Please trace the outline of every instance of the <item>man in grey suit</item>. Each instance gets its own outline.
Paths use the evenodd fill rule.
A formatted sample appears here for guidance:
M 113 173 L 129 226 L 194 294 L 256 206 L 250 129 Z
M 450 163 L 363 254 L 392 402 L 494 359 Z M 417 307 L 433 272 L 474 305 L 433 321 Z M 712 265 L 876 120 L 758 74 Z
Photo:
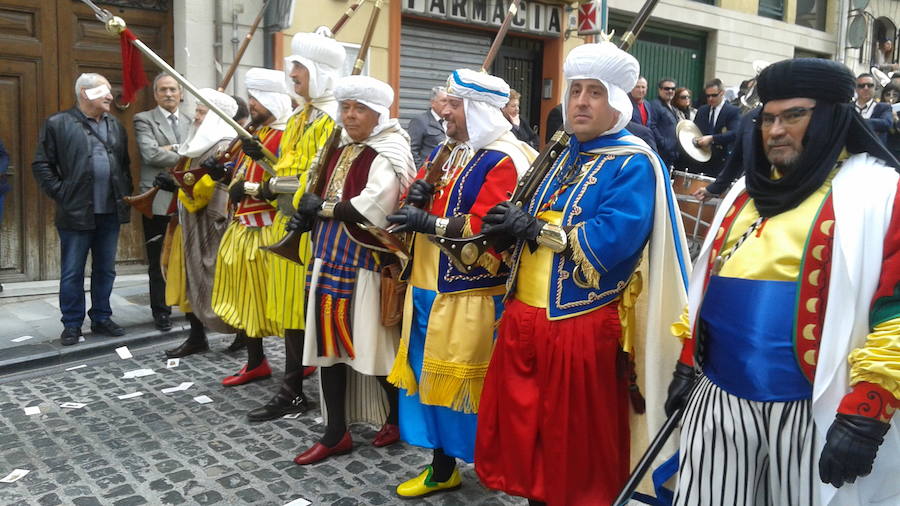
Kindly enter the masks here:
M 416 166 L 419 167 L 433 150 L 439 144 L 446 138 L 445 130 L 441 113 L 447 102 L 447 96 L 443 87 L 438 86 L 431 89 L 431 105 L 430 109 L 411 119 L 408 125 L 407 130 L 411 139 L 411 148 Z
M 160 265 L 160 257 L 163 239 L 170 218 L 167 212 L 177 186 L 167 169 L 175 165 L 179 159 L 177 152 L 180 143 L 186 143 L 192 120 L 178 109 L 182 96 L 182 86 L 168 74 L 161 73 L 154 79 L 153 89 L 157 107 L 134 115 L 134 126 L 141 159 L 141 191 L 149 190 L 153 185 L 160 188 L 153 202 L 153 219 L 143 218 L 143 228 L 149 268 L 149 283 L 152 313 L 157 330 L 168 331 L 173 327 L 170 318 L 171 308 L 165 304 L 165 284 Z

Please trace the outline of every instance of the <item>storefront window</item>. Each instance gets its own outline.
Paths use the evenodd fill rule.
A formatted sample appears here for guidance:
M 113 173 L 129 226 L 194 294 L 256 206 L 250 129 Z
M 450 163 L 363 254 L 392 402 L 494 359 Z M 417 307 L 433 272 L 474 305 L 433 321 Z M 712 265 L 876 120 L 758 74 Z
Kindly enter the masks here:
M 825 32 L 826 12 L 826 0 L 800 0 L 796 2 L 796 9 L 795 24 L 811 28 Z

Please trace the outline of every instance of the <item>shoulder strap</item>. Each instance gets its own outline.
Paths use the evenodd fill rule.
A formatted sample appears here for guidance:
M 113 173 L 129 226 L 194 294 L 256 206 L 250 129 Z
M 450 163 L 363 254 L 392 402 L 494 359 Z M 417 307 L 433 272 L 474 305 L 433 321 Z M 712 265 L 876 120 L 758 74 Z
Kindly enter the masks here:
M 66 111 L 69 114 L 82 124 L 86 128 L 88 133 L 93 136 L 102 143 L 105 147 L 108 153 L 111 154 L 114 152 L 113 146 L 106 140 L 102 138 L 95 132 L 94 128 L 90 125 L 86 119 L 80 116 L 71 109 Z M 112 129 L 108 128 L 107 136 Z

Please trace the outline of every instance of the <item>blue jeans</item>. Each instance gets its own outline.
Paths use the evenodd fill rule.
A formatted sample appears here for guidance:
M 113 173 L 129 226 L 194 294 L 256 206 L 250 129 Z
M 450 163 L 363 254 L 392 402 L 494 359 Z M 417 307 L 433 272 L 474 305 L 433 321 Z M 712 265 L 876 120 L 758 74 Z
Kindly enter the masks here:
M 116 212 L 107 214 L 95 214 L 95 228 L 91 230 L 71 230 L 58 228 L 61 247 L 61 273 L 59 295 L 59 300 L 62 316 L 61 321 L 65 327 L 81 327 L 85 317 L 84 274 L 88 251 L 92 257 L 91 292 L 91 308 L 88 314 L 92 321 L 103 321 L 109 319 L 112 314 L 109 300 L 116 274 L 115 269 L 115 261 L 120 224 Z

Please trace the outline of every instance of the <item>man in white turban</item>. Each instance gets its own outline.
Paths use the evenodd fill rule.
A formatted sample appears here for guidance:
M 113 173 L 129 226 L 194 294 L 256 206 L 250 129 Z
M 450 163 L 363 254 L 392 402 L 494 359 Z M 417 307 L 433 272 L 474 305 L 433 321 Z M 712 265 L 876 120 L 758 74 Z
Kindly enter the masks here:
M 448 139 L 431 153 L 407 197 L 407 205 L 388 219 L 416 233 L 413 240 L 414 257 L 407 293 L 400 347 L 388 380 L 402 389 L 400 400 L 401 437 L 411 444 L 433 449 L 433 462 L 420 474 L 396 487 L 400 497 L 419 497 L 461 486 L 455 458 L 473 462 L 476 425 L 484 377 L 491 354 L 495 324 L 502 310 L 502 297 L 510 270 L 492 250 L 483 255 L 471 271 L 460 271 L 430 238 L 439 237 L 462 238 L 480 233 L 485 212 L 509 196 L 537 153 L 515 137 L 501 110 L 509 100 L 509 86 L 501 78 L 463 68 L 452 73 L 447 82 L 448 101 L 441 114 L 446 121 Z
M 170 238 L 168 255 L 164 250 L 162 258 L 169 258 L 166 273 L 166 304 L 179 306 L 191 323 L 191 331 L 187 341 L 196 352 L 207 348 L 204 327 L 223 333 L 234 333 L 234 328 L 222 321 L 212 309 L 211 298 L 218 246 L 230 220 L 227 188 L 208 173 L 208 162 L 222 156 L 236 133 L 220 116 L 209 111 L 191 139 L 179 147 L 178 152 L 181 157 L 173 171 L 178 186 L 178 225 Z M 206 88 L 200 90 L 203 97 L 226 114 L 233 116 L 237 111 L 237 103 L 230 96 L 212 89 Z M 181 356 L 185 348 L 185 344 L 166 352 L 170 357 Z
M 640 340 L 645 336 L 663 337 L 686 301 L 687 248 L 663 162 L 646 144 L 623 129 L 631 117 L 631 102 L 627 96 L 640 74 L 637 60 L 608 42 L 578 46 L 565 59 L 564 126 L 572 138 L 547 173 L 537 174 L 541 184 L 523 209 L 507 201 L 486 212 L 483 231 L 498 242 L 515 241 L 510 253 L 514 275 L 508 285 L 508 294 L 482 396 L 475 456 L 476 471 L 486 486 L 527 498 L 532 504 L 577 505 L 611 504 L 629 475 L 629 398 L 637 414 L 645 409 L 634 379 L 635 358 L 643 371 L 678 354 L 665 340 L 647 347 Z M 650 408 L 660 406 L 667 378 L 660 377 L 656 386 L 644 384 Z M 647 316 L 634 314 L 644 277 L 650 296 L 646 304 Z M 661 409 L 645 417 L 655 431 L 663 422 Z M 648 261 L 639 266 L 649 243 Z M 670 350 L 661 362 L 664 345 Z
M 296 177 L 299 181 L 298 194 L 273 194 L 264 182 L 260 189 L 262 197 L 275 205 L 278 210 L 267 234 L 277 240 L 286 234 L 286 226 L 294 211 L 294 202 L 305 192 L 311 167 L 334 129 L 337 106 L 333 91 L 334 85 L 345 57 L 345 51 L 337 41 L 316 33 L 299 33 L 294 35 L 291 45 L 292 54 L 284 59 L 288 91 L 301 102 L 288 121 L 278 149 L 278 159 L 274 168 L 278 177 Z M 308 403 L 302 393 L 302 378 L 312 370 L 303 370 L 302 361 L 305 323 L 304 292 L 307 270 L 311 257 L 311 243 L 307 233 L 300 240 L 299 254 L 303 264 L 297 264 L 276 255 L 269 255 L 266 306 L 266 315 L 285 338 L 285 372 L 279 391 L 264 405 L 249 412 L 248 417 L 252 422 L 276 419 L 288 413 L 305 412 Z M 243 151 L 257 161 L 263 156 L 259 144 L 245 142 Z
M 313 231 L 313 263 L 307 303 L 307 335 L 302 363 L 320 367 L 322 393 L 326 417 L 326 431 L 321 440 L 293 460 L 300 465 L 316 463 L 332 455 L 349 452 L 353 446 L 347 423 L 362 421 L 383 424 L 373 441 L 375 447 L 385 446 L 399 441 L 397 417 L 397 389 L 385 381 L 397 349 L 400 328 L 381 324 L 381 299 L 382 271 L 399 260 L 360 225 L 388 226 L 386 217 L 397 209 L 400 199 L 416 175 L 408 135 L 389 114 L 395 91 L 388 85 L 371 77 L 351 76 L 337 80 L 335 96 L 339 103 L 338 123 L 343 129 L 340 148 L 322 165 L 324 186 L 320 195 L 309 189 L 299 201 L 298 210 L 288 227 L 299 232 Z M 372 406 L 357 412 L 346 412 L 345 406 Z M 349 373 L 359 377 L 348 380 Z

